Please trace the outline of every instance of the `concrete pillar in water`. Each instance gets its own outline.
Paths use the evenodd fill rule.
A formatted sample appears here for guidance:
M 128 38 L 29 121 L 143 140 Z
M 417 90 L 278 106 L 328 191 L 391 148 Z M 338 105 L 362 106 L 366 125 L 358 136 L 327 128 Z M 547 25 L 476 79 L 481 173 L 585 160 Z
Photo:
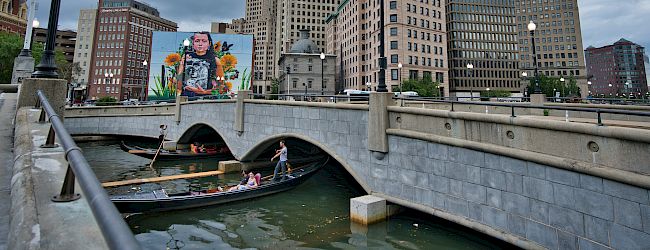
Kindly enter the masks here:
M 241 171 L 242 167 L 242 166 L 241 162 L 235 160 L 232 160 L 228 161 L 220 161 L 218 164 L 218 169 L 219 171 L 223 171 L 224 173 L 228 173 L 237 172 Z
M 387 209 L 386 200 L 382 198 L 370 195 L 358 197 L 350 200 L 350 217 L 351 221 L 364 225 L 367 225 L 386 220 L 387 215 Z

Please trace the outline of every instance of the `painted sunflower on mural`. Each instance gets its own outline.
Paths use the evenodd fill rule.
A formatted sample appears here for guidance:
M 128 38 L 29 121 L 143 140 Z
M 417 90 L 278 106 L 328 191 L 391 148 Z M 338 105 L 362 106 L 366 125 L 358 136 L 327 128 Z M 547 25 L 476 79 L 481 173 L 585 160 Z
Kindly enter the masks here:
M 224 71 L 228 72 L 235 68 L 237 63 L 237 58 L 231 54 L 225 54 L 221 59 L 222 64 L 224 69 Z
M 180 54 L 176 53 L 172 53 L 167 56 L 164 61 L 167 66 L 173 66 L 180 62 L 181 58 Z

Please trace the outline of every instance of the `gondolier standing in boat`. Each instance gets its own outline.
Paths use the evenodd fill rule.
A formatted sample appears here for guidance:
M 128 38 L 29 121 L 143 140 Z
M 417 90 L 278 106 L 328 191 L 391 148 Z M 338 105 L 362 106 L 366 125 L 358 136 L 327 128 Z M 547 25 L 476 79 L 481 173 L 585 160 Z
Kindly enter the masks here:
M 280 149 L 276 150 L 276 154 L 271 158 L 271 162 L 272 161 L 277 157 L 279 156 L 279 161 L 276 165 L 275 169 L 274 170 L 273 181 L 274 181 L 278 180 L 276 178 L 281 168 L 282 174 L 281 181 L 285 180 L 286 176 L 287 168 L 287 149 L 285 145 L 285 141 L 281 139 L 280 144 Z
M 159 140 L 159 144 L 160 146 L 163 142 L 166 135 L 166 132 L 167 126 L 163 124 L 162 123 L 159 127 L 160 129 Z

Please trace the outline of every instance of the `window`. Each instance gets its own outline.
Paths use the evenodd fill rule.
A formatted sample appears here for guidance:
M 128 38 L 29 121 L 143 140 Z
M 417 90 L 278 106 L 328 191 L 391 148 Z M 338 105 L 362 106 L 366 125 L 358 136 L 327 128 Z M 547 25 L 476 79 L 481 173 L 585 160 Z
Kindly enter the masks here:
M 396 41 L 391 41 L 390 44 L 390 49 L 398 49 L 398 42 Z
M 390 22 L 397 22 L 397 14 L 391 14 L 390 17 Z
M 391 80 L 398 80 L 399 75 L 398 70 L 399 69 L 391 69 Z
M 392 54 L 391 57 L 391 63 L 398 63 L 399 59 L 398 55 L 396 54 Z
M 397 1 L 390 1 L 390 9 L 397 9 Z
M 393 36 L 397 36 L 398 34 L 397 28 L 395 27 L 391 28 L 390 29 L 390 35 Z

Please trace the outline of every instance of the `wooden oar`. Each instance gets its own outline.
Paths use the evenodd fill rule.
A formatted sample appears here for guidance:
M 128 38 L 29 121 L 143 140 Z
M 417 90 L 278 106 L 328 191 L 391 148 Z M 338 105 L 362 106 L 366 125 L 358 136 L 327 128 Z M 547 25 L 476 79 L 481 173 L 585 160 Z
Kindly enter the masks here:
M 186 179 L 204 177 L 218 175 L 225 173 L 222 171 L 208 171 L 206 172 L 194 173 L 169 176 L 156 177 L 152 178 L 148 178 L 136 179 L 120 181 L 101 183 L 103 187 L 114 187 L 128 185 L 136 184 L 151 183 L 160 182 L 179 179 Z
M 153 165 L 164 143 L 164 140 L 166 135 L 163 132 L 163 138 L 156 153 L 149 166 L 149 168 L 153 170 Z

